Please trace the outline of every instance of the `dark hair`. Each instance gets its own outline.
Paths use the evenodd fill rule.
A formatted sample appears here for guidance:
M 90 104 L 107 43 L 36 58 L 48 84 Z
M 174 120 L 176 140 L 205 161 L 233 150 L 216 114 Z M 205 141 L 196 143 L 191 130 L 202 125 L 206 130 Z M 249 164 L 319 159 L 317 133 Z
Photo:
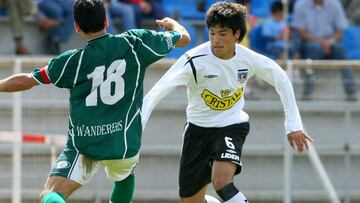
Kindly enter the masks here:
M 104 24 L 106 16 L 106 12 L 102 0 L 75 0 L 73 7 L 74 20 L 79 26 L 81 30 L 85 33 L 92 33 L 100 31 L 105 28 Z
M 247 12 L 245 7 L 239 4 L 226 2 L 219 2 L 212 4 L 212 5 L 207 12 L 206 17 L 206 24 L 208 28 L 210 28 L 218 25 L 221 27 L 226 27 L 231 28 L 234 34 L 238 31 L 240 32 L 240 36 L 239 37 L 238 42 L 241 42 L 244 37 L 245 36 L 247 31 L 246 24 L 246 18 Z
M 274 13 L 283 12 L 283 3 L 280 1 L 275 1 L 271 6 L 271 13 Z

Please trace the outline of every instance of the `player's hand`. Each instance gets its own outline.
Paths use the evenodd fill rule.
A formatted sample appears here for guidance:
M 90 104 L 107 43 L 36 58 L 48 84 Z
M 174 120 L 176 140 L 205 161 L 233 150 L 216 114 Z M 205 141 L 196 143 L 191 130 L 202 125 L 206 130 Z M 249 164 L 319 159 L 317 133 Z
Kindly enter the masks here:
M 310 136 L 306 135 L 303 131 L 296 131 L 292 132 L 287 135 L 288 139 L 290 145 L 293 150 L 295 149 L 295 144 L 297 148 L 299 153 L 302 153 L 304 149 L 304 146 L 307 150 L 308 148 L 308 141 L 313 142 L 313 140 Z
M 167 31 L 174 31 L 178 32 L 181 36 L 181 38 L 176 42 L 175 46 L 178 47 L 183 47 L 189 44 L 191 40 L 191 38 L 187 30 L 180 24 L 176 21 L 168 17 L 165 17 L 164 19 L 154 21 L 158 24 L 158 26 L 166 30 Z
M 158 24 L 158 26 L 166 30 L 167 31 L 172 31 L 176 28 L 175 27 L 179 25 L 178 22 L 168 17 L 166 17 L 160 20 L 158 20 L 154 21 Z

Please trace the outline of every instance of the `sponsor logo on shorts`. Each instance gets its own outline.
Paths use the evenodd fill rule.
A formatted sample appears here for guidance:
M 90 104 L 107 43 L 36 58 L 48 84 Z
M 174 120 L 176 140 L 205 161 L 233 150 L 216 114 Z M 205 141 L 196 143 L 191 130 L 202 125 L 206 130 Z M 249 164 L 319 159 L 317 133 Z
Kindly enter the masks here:
M 69 163 L 71 162 L 65 161 L 59 161 L 61 162 L 57 162 L 55 166 L 56 169 L 64 169 L 69 168 L 71 164 Z
M 226 150 L 226 151 L 233 154 L 236 154 L 236 151 L 229 149 Z
M 235 161 L 240 161 L 240 159 L 238 155 L 227 153 L 222 153 L 221 156 L 221 158 L 231 159 Z

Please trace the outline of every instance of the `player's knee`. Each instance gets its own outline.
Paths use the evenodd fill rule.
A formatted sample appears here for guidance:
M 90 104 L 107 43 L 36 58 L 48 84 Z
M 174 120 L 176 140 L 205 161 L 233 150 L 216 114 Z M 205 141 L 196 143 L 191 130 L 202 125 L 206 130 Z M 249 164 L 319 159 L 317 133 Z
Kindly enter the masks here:
M 216 175 L 218 176 L 214 176 L 212 182 L 213 185 L 215 190 L 219 190 L 223 188 L 227 185 L 232 182 L 232 179 L 226 176 L 222 175 Z
M 45 184 L 43 189 L 40 195 L 42 198 L 48 194 L 49 193 L 54 192 L 58 193 L 65 198 L 68 198 L 72 193 L 74 191 L 81 187 L 82 186 L 78 183 L 74 181 L 63 177 L 57 176 L 53 176 L 49 177 Z
M 221 199 L 222 197 L 222 200 L 226 201 L 230 199 L 236 195 L 236 194 L 240 192 L 239 191 L 235 186 L 233 183 L 234 182 L 231 182 L 229 183 L 223 187 L 219 189 L 215 189 L 217 194 L 218 194 Z

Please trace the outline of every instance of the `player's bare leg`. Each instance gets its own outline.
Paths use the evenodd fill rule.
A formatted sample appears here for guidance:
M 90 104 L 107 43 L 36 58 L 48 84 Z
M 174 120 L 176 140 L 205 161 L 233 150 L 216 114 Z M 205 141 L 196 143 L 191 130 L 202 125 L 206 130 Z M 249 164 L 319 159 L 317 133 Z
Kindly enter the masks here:
M 185 198 L 181 198 L 181 203 L 200 203 L 205 202 L 205 195 L 207 191 L 207 185 L 205 186 L 198 192 L 194 195 L 190 197 Z
M 239 202 L 247 203 L 246 197 L 234 186 L 233 182 L 233 178 L 235 174 L 236 168 L 237 170 L 237 165 L 229 161 L 214 161 L 212 168 L 212 183 L 217 193 L 221 198 L 224 202 L 229 203 L 241 203 Z
M 214 161 L 213 165 L 212 166 L 212 183 L 214 187 L 215 190 L 217 191 L 221 189 L 230 183 L 233 182 L 233 177 L 234 177 L 237 166 L 237 165 L 229 161 Z
M 82 186 L 78 183 L 72 180 L 59 176 L 49 176 L 45 184 L 44 188 L 40 195 L 41 199 L 43 199 L 46 195 L 47 193 L 52 192 L 56 192 L 63 196 L 62 197 L 66 199 L 67 198 L 76 190 Z

